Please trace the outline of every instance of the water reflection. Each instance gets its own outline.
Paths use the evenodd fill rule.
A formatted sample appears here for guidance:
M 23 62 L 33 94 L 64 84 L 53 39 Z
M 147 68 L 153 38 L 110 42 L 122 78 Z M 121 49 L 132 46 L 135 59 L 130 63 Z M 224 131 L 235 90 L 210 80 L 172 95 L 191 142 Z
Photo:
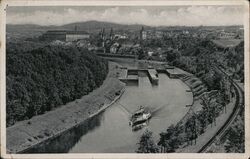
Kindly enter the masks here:
M 121 98 L 104 112 L 86 121 L 81 125 L 61 135 L 53 140 L 29 150 L 28 152 L 37 153 L 41 153 L 45 152 L 50 153 L 58 153 L 62 152 L 77 153 L 133 153 L 137 148 L 137 143 L 141 135 L 145 129 L 148 129 L 154 133 L 154 138 L 157 142 L 159 135 L 159 133 L 165 130 L 169 125 L 177 123 L 189 109 L 184 105 L 192 103 L 192 94 L 185 91 L 189 88 L 184 83 L 179 80 L 171 79 L 165 74 L 159 73 L 159 85 L 152 85 L 146 74 L 143 72 L 139 72 L 139 83 L 135 82 L 128 82 L 125 91 Z M 131 112 L 134 112 L 141 105 L 148 107 L 154 111 L 154 116 L 150 121 L 148 126 L 134 133 L 128 123 Z M 125 110 L 121 105 L 126 106 Z
M 76 144 L 81 141 L 80 138 L 84 135 L 92 131 L 101 125 L 101 121 L 103 118 L 103 114 L 104 112 L 101 113 L 85 121 L 82 124 L 70 130 L 65 132 L 59 136 L 49 141 L 47 141 L 44 143 L 38 145 L 26 151 L 25 153 L 63 153 L 67 152 Z
M 138 146 L 137 144 L 142 133 L 147 129 L 153 132 L 156 143 L 159 137 L 159 133 L 165 130 L 169 126 L 176 123 L 184 116 L 188 109 L 185 105 L 192 102 L 192 94 L 185 91 L 188 87 L 179 80 L 171 79 L 165 74 L 159 74 L 159 86 L 155 86 L 151 84 L 149 79 L 145 73 L 139 71 L 139 83 L 135 86 L 131 86 L 127 85 L 124 93 L 120 100 L 107 109 L 103 115 L 103 118 L 101 126 L 81 137 L 81 141 L 74 145 L 69 152 L 74 153 L 134 153 Z M 147 107 L 154 111 L 154 115 L 151 119 L 148 126 L 134 133 L 128 123 L 131 112 L 135 111 L 141 105 Z

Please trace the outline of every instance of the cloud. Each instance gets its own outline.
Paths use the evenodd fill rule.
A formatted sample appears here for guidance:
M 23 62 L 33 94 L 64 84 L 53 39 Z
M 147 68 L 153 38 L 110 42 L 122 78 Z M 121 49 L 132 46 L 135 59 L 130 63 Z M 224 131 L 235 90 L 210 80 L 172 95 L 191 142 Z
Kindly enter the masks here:
M 70 8 L 66 8 L 59 12 L 51 10 L 36 10 L 28 13 L 16 12 L 7 12 L 7 24 L 27 24 L 50 25 L 61 25 L 70 23 L 75 22 L 79 22 L 91 20 L 104 21 L 126 24 L 142 24 L 154 26 L 172 25 L 184 25 L 188 26 L 207 25 L 243 25 L 243 8 L 239 7 L 227 6 L 184 6 L 174 9 L 167 9 L 171 7 L 162 7 L 160 11 L 154 12 L 154 9 L 127 7 L 125 10 L 124 7 L 108 7 L 105 9 L 97 9 L 87 10 L 83 8 L 81 9 Z

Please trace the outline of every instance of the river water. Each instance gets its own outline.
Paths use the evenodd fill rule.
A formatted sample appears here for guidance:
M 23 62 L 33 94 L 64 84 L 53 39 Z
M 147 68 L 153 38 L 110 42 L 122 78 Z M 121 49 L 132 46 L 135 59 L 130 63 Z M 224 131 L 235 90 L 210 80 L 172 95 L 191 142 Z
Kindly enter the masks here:
M 44 152 L 50 153 L 50 152 L 89 153 L 131 153 L 135 152 L 138 146 L 137 144 L 143 132 L 147 129 L 153 132 L 154 139 L 156 143 L 159 138 L 159 133 L 165 130 L 172 124 L 176 124 L 187 112 L 189 108 L 185 106 L 192 103 L 192 93 L 185 91 L 190 88 L 178 79 L 170 79 L 166 74 L 162 73 L 159 74 L 159 86 L 153 86 L 146 75 L 142 71 L 139 75 L 139 82 L 127 84 L 126 88 L 124 93 L 118 101 L 103 112 L 91 119 L 90 119 L 78 127 L 71 130 L 46 144 L 41 147 L 30 150 L 31 153 Z M 148 126 L 138 131 L 132 131 L 129 125 L 129 118 L 132 112 L 138 109 L 140 105 L 147 107 L 153 112 L 150 120 Z
M 134 152 L 137 148 L 137 143 L 142 133 L 147 129 L 153 132 L 155 140 L 158 141 L 159 133 L 163 131 L 172 124 L 176 124 L 186 113 L 189 109 L 185 106 L 192 103 L 192 94 L 186 91 L 188 88 L 182 81 L 174 79 L 169 79 L 166 74 L 159 74 L 159 86 L 152 86 L 147 76 L 140 75 L 138 85 L 134 84 L 127 85 L 124 93 L 118 102 L 113 105 L 100 115 L 100 125 L 95 127 L 93 130 L 80 137 L 79 141 L 68 151 L 73 153 L 78 152 L 82 152 L 95 153 L 100 152 L 104 153 L 109 152 L 128 152 L 126 153 Z M 138 131 L 133 132 L 128 124 L 130 113 L 136 111 L 140 105 L 146 106 L 147 107 L 154 112 L 148 126 Z

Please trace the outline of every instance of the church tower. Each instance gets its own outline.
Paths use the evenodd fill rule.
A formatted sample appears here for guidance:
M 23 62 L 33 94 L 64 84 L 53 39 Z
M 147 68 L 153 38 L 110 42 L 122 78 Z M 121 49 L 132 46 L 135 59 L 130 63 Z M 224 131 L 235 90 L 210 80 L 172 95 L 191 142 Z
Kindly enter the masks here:
M 140 31 L 140 40 L 144 40 L 147 39 L 147 32 L 145 31 L 143 25 Z
M 110 37 L 109 35 L 110 40 L 113 40 L 113 28 L 111 28 L 110 31 Z

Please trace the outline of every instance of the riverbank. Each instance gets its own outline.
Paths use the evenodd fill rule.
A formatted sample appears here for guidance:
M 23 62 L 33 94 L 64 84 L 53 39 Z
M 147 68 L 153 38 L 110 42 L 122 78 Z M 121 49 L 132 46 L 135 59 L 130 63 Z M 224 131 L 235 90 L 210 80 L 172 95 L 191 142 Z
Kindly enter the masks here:
M 168 73 L 168 74 L 172 75 L 174 79 L 175 78 L 181 79 L 185 84 L 189 86 L 190 90 L 187 90 L 187 92 L 192 92 L 194 99 L 192 104 L 191 105 L 187 105 L 187 107 L 191 107 L 190 108 L 186 115 L 179 121 L 177 125 L 181 125 L 187 121 L 194 113 L 198 113 L 202 108 L 201 101 L 200 97 L 204 95 L 202 94 L 208 93 L 206 86 L 199 79 L 193 75 L 181 70 L 181 71 L 170 69 L 169 68 Z M 202 147 L 210 141 L 210 139 L 214 137 L 217 133 L 225 124 L 230 117 L 234 110 L 236 103 L 236 97 L 232 97 L 231 102 L 225 107 L 227 107 L 227 111 L 226 113 L 220 112 L 220 114 L 216 119 L 216 125 L 214 126 L 213 127 L 210 123 L 207 127 L 204 133 L 199 136 L 198 137 L 195 144 L 191 145 L 189 145 L 186 141 L 184 144 L 180 145 L 178 149 L 175 150 L 175 152 L 182 153 L 190 153 L 199 152 Z
M 23 121 L 19 122 L 12 126 L 8 128 L 6 133 L 7 153 L 19 153 L 24 151 L 49 139 L 53 138 L 70 129 L 80 124 L 87 119 L 99 113 L 105 109 L 109 106 L 121 96 L 125 88 L 125 84 L 121 82 L 117 79 L 117 74 L 119 71 L 116 63 L 109 62 L 109 72 L 101 87 L 100 87 L 89 94 L 83 97 L 58 108 L 52 111 L 46 113 L 42 115 L 36 116 L 28 120 Z
M 186 143 L 176 150 L 176 152 L 181 153 L 195 153 L 200 151 L 210 140 L 216 136 L 216 140 L 220 138 L 218 132 L 220 132 L 222 128 L 226 130 L 225 125 L 232 116 L 233 113 L 235 113 L 237 105 L 238 100 L 236 96 L 234 96 L 233 98 L 232 96 L 230 103 L 228 103 L 226 107 L 228 111 L 224 112 L 220 112 L 220 114 L 216 119 L 216 125 L 212 124 L 209 124 L 205 130 L 205 132 L 196 138 L 196 140 L 195 144 L 191 145 L 189 145 Z M 203 93 L 199 94 L 201 95 L 198 95 L 194 102 L 192 106 L 192 112 L 189 114 L 200 112 L 198 111 L 202 109 L 201 101 L 199 98 Z M 236 86 L 233 92 L 235 93 L 233 94 L 237 94 L 238 89 L 237 91 Z M 206 91 L 203 92 L 205 93 Z
M 192 145 L 183 145 L 183 147 L 178 149 L 176 152 L 180 153 L 195 153 L 199 151 L 212 137 L 216 135 L 216 134 L 219 130 L 225 123 L 226 121 L 230 116 L 233 112 L 233 109 L 235 105 L 236 101 L 236 100 L 234 97 L 231 102 L 226 106 L 227 108 L 227 112 L 225 113 L 220 112 L 222 113 L 216 118 L 216 126 L 211 126 L 211 124 L 208 125 L 205 131 L 206 132 L 199 136 L 198 136 L 196 140 L 196 144 Z M 200 103 L 195 103 L 194 106 L 195 108 L 193 109 L 198 109 L 199 106 L 200 108 Z

